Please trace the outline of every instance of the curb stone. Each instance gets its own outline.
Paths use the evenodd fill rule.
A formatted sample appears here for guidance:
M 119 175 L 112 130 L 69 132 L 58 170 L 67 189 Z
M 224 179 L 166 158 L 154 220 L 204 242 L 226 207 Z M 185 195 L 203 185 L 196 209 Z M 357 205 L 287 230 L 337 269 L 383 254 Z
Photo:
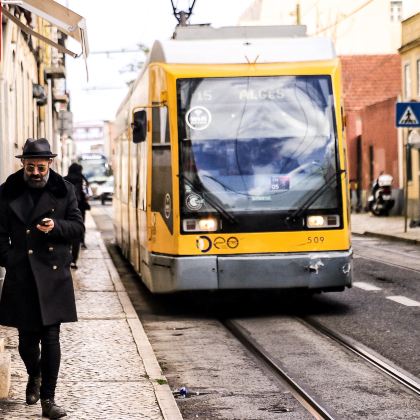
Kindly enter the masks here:
M 162 372 L 151 345 L 142 325 L 123 285 L 120 279 L 117 271 L 107 250 L 99 231 L 97 233 L 97 240 L 104 257 L 106 266 L 121 304 L 138 350 L 138 352 L 143 362 L 147 374 L 153 387 L 158 405 L 165 420 L 181 420 L 183 419 L 180 411 L 165 377 Z M 88 215 L 91 220 L 96 229 L 96 224 L 92 216 Z
M 364 231 L 363 233 L 357 232 L 352 232 L 352 235 L 359 236 L 371 237 L 375 237 L 381 239 L 385 239 L 393 241 L 400 242 L 408 243 L 417 245 L 420 244 L 420 240 L 415 239 L 411 238 L 405 238 L 398 236 L 387 234 L 380 233 L 376 232 Z

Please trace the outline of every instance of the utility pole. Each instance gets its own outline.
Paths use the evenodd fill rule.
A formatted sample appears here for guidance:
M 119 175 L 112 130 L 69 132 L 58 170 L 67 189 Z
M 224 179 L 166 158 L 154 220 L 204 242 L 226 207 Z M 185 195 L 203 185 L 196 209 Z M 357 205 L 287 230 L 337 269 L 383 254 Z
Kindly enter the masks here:
M 296 24 L 299 25 L 301 24 L 301 15 L 300 0 L 297 0 L 296 5 Z

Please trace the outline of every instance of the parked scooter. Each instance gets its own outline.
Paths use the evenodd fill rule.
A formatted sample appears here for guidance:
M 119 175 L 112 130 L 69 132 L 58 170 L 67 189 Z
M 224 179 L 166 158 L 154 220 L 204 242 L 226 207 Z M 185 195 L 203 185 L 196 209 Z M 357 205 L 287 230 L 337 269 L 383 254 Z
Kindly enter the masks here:
M 392 191 L 391 186 L 392 188 L 393 177 L 388 174 L 381 174 L 376 180 L 373 184 L 371 194 L 368 199 L 368 211 L 377 216 L 388 216 L 389 212 L 394 205 L 395 201 L 391 196 Z

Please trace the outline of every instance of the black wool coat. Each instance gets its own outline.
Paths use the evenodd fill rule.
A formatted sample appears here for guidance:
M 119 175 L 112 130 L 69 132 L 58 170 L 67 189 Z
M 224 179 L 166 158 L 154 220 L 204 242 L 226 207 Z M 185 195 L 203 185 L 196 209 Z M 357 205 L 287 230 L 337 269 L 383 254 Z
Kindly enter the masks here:
M 0 324 L 28 330 L 38 329 L 42 325 L 46 326 L 64 322 L 77 321 L 77 317 L 74 292 L 70 269 L 72 241 L 81 239 L 85 229 L 74 191 L 73 186 L 51 169 L 47 184 L 35 206 L 23 177 L 23 169 L 10 176 L 0 188 L 0 265 L 7 268 L 0 303 Z M 37 230 L 36 226 L 45 216 L 54 220 L 54 228 L 47 234 Z

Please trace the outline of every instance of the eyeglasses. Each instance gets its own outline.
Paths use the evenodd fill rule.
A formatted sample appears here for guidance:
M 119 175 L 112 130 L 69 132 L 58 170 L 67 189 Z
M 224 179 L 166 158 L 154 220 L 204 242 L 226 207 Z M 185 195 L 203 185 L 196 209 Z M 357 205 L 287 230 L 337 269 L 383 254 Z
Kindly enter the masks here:
M 44 172 L 48 169 L 48 165 L 43 164 L 37 165 L 31 164 L 27 164 L 24 166 L 26 171 L 30 172 L 34 172 L 36 168 L 37 169 L 39 170 L 37 171 L 41 173 Z

